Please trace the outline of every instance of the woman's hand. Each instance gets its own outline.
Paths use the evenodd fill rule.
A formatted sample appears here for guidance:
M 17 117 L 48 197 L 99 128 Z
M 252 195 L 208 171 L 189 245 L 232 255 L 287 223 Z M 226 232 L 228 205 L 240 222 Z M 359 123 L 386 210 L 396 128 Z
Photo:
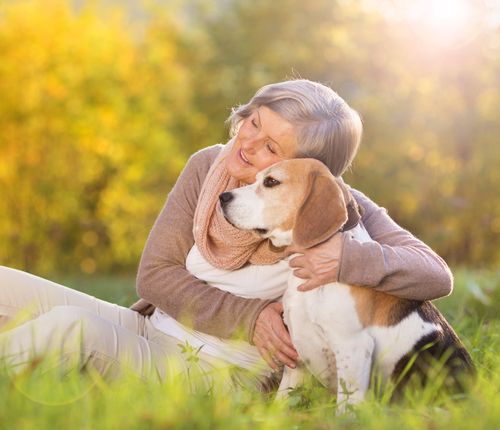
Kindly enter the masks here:
M 271 368 L 276 371 L 280 368 L 281 364 L 287 365 L 288 367 L 295 368 L 298 355 L 294 348 L 289 334 L 282 319 L 283 307 L 282 303 L 274 302 L 265 307 L 258 316 L 255 325 L 253 340 L 261 355 Z
M 286 249 L 286 255 L 297 253 L 304 254 L 293 258 L 289 262 L 289 266 L 294 269 L 293 274 L 299 278 L 307 280 L 298 287 L 298 291 L 307 291 L 322 285 L 337 281 L 343 241 L 343 233 L 337 233 L 326 241 L 312 248 L 307 249 L 291 246 Z

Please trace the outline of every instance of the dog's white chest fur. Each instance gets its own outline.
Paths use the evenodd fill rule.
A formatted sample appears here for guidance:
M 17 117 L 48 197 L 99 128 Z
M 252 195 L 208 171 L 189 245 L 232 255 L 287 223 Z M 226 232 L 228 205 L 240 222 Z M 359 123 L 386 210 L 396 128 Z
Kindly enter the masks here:
M 297 291 L 297 287 L 305 281 L 298 278 L 291 274 L 286 292 L 283 298 L 285 310 L 285 322 L 293 326 L 293 322 L 288 320 L 294 317 L 295 313 L 300 312 L 302 317 L 306 318 L 312 323 L 320 327 L 335 327 L 339 335 L 348 334 L 355 330 L 361 330 L 362 326 L 357 314 L 355 307 L 355 303 L 347 285 L 340 283 L 334 283 L 319 287 L 306 292 Z M 294 331 L 293 336 L 294 343 L 296 338 L 302 340 L 302 335 L 307 342 L 307 333 L 303 333 L 299 326 L 295 326 L 292 330 Z

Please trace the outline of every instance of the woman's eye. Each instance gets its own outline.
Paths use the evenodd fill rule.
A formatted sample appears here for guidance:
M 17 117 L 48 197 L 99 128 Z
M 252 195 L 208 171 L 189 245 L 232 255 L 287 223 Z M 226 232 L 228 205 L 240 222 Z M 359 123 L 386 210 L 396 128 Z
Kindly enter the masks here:
M 268 176 L 264 179 L 263 183 L 264 187 L 271 188 L 276 186 L 280 184 L 280 182 L 274 178 L 270 176 Z
M 271 153 L 275 154 L 276 152 L 272 146 L 273 145 L 267 144 L 267 148 Z
M 258 128 L 258 126 L 255 120 L 253 119 L 252 118 L 251 123 L 255 128 Z

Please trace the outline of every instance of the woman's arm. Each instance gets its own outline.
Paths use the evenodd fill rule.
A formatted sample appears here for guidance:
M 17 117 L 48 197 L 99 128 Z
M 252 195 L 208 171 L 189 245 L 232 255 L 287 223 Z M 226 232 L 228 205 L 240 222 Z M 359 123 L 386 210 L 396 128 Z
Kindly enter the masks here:
M 338 276 L 339 282 L 370 287 L 401 298 L 419 300 L 431 300 L 449 295 L 453 287 L 453 279 L 452 274 L 446 263 L 429 247 L 406 230 L 401 227 L 390 218 L 385 209 L 378 206 L 361 192 L 351 189 L 352 194 L 356 200 L 365 210 L 362 220 L 364 225 L 374 242 L 362 243 L 352 238 L 347 232 L 343 234 L 344 238 L 341 255 Z
M 187 255 L 194 243 L 192 231 L 194 214 L 200 190 L 210 166 L 221 148 L 216 146 L 202 150 L 191 157 L 172 190 L 151 231 L 144 248 L 137 276 L 137 292 L 139 296 L 167 313 L 174 318 L 200 331 L 223 338 L 241 337 L 249 341 L 253 339 L 255 322 L 260 313 L 271 301 L 255 299 L 244 299 L 210 286 L 192 275 L 185 267 Z

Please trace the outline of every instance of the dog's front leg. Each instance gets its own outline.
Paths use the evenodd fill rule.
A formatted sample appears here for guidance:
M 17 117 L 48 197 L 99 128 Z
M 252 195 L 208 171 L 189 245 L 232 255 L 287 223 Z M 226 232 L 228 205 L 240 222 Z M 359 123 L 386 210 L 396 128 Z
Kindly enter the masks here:
M 285 366 L 282 379 L 276 395 L 276 399 L 283 399 L 287 397 L 289 391 L 304 383 L 305 377 L 305 371 L 302 365 L 298 364 L 296 368 L 292 369 L 287 366 Z
M 375 344 L 373 339 L 367 332 L 362 332 L 347 340 L 335 338 L 330 339 L 330 344 L 336 356 L 338 385 L 337 394 L 337 412 L 340 414 L 345 412 L 348 405 L 352 405 L 361 402 L 364 398 L 369 386 L 372 361 L 372 356 Z

